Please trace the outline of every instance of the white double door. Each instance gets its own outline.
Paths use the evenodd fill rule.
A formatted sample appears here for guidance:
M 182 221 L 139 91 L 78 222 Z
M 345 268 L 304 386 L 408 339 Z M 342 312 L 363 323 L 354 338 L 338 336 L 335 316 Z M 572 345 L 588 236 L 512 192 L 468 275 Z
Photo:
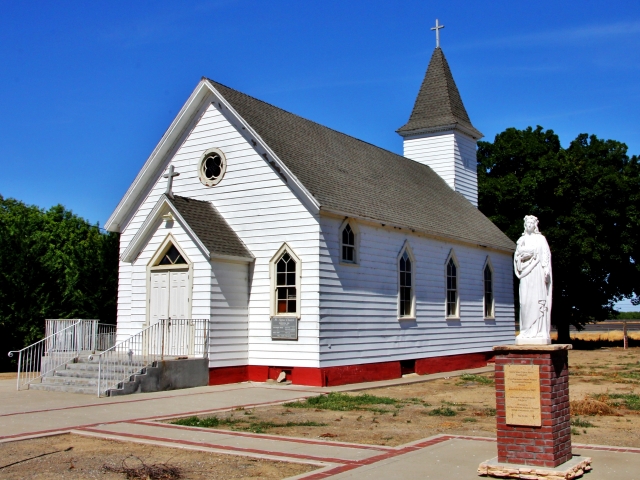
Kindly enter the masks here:
M 151 271 L 150 294 L 150 326 L 163 319 L 172 319 L 165 323 L 164 331 L 157 333 L 163 337 L 157 340 L 158 345 L 153 348 L 161 347 L 165 355 L 188 355 L 192 353 L 194 336 L 193 326 L 184 320 L 179 322 L 174 320 L 189 319 L 190 290 L 188 270 Z

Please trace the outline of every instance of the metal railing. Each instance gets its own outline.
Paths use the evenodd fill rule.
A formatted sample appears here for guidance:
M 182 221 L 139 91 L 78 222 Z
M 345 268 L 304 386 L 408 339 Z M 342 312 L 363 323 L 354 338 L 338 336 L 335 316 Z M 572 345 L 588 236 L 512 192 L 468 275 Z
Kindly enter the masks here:
M 98 360 L 98 396 L 106 395 L 109 390 L 117 388 L 121 384 L 130 380 L 133 375 L 140 374 L 145 369 L 154 365 L 157 361 L 162 360 L 166 357 L 196 357 L 204 358 L 208 356 L 209 331 L 209 319 L 163 319 L 97 355 L 92 356 L 89 360 Z
M 103 351 L 107 350 L 111 348 L 115 345 L 116 341 L 116 325 L 98 323 L 97 337 L 96 338 L 94 351 Z
M 116 325 L 102 324 L 96 319 L 45 319 L 45 338 L 18 351 L 11 351 L 7 354 L 11 357 L 18 353 L 18 371 L 17 386 L 18 390 L 52 373 L 56 370 L 73 361 L 83 352 L 93 352 L 107 350 L 115 344 L 116 334 Z
M 49 374 L 56 369 L 75 359 L 83 343 L 83 335 L 82 320 L 75 320 L 62 328 L 58 329 L 43 339 L 18 351 L 11 351 L 7 354 L 11 357 L 18 353 L 18 365 L 17 390 Z
M 45 337 L 52 337 L 55 341 L 59 337 L 53 337 L 53 334 L 65 329 L 69 326 L 81 322 L 77 326 L 74 335 L 78 335 L 78 345 L 79 351 L 93 352 L 106 350 L 110 348 L 115 344 L 116 334 L 116 325 L 105 324 L 101 323 L 96 319 L 47 319 L 45 322 Z M 48 348 L 57 348 L 52 343 Z

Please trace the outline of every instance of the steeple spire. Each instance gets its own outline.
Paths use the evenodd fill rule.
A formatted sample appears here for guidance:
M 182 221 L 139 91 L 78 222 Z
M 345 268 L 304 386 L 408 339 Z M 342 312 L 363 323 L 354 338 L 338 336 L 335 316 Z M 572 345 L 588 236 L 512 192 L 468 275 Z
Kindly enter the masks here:
M 404 156 L 432 168 L 451 188 L 465 196 L 473 205 L 478 206 L 476 143 L 483 135 L 471 123 L 443 52 L 439 45 L 438 30 L 442 27 L 436 19 L 436 38 L 437 46 L 433 53 L 408 122 L 397 131 L 403 138 Z
M 483 136 L 481 132 L 474 128 L 470 120 L 463 103 L 442 49 L 438 45 L 433 53 L 423 81 L 413 108 L 409 121 L 396 132 L 403 136 L 438 131 L 444 128 L 457 129 L 477 140 Z M 436 27 L 431 29 L 439 28 L 436 21 Z

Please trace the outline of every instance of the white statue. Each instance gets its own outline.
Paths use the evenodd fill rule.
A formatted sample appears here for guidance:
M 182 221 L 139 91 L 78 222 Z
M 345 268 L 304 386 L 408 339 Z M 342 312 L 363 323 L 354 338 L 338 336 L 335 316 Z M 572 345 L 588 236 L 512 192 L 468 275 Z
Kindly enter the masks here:
M 516 338 L 516 345 L 522 345 L 530 344 L 545 345 L 550 344 L 550 316 L 552 300 L 552 286 L 551 253 L 545 237 L 538 230 L 538 220 L 535 216 L 527 215 L 524 219 L 524 233 L 517 242 L 517 246 L 514 258 L 514 267 L 516 275 L 520 281 L 519 289 L 520 305 L 520 333 Z

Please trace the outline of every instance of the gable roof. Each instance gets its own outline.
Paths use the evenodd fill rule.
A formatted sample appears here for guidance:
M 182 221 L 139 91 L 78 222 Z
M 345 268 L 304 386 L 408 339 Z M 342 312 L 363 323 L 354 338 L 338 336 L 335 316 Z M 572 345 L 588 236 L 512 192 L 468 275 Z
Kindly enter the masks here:
M 208 79 L 210 84 L 273 151 L 289 170 L 313 196 L 322 210 L 416 230 L 427 234 L 510 251 L 514 250 L 515 244 L 487 218 L 461 195 L 450 188 L 430 167 L 336 131 L 288 112 Z
M 235 232 L 229 225 L 212 203 L 174 195 L 166 197 L 172 204 L 209 252 L 211 257 L 242 257 L 250 259 L 255 258 Z
M 397 131 L 400 135 L 406 136 L 415 133 L 426 132 L 444 127 L 459 128 L 477 140 L 483 136 L 471 123 L 454 80 L 447 61 L 441 48 L 437 47 L 433 53 L 422 84 L 417 96 L 409 121 Z
M 207 259 L 218 258 L 251 262 L 255 258 L 213 205 L 209 202 L 201 201 L 188 198 L 163 194 L 159 199 L 121 255 L 121 260 L 125 262 L 134 262 L 146 244 L 150 235 L 155 232 L 164 215 L 168 213 L 172 214 Z

